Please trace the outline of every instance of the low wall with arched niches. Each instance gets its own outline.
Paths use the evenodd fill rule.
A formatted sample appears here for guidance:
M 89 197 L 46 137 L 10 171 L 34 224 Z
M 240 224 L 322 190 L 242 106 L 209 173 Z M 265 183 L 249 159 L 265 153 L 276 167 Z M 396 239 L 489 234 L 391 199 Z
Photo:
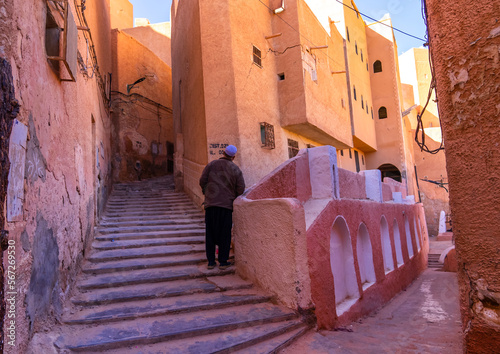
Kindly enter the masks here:
M 234 202 L 234 233 L 236 267 L 239 274 L 273 294 L 280 302 L 292 308 L 314 310 L 320 328 L 332 328 L 344 325 L 377 309 L 406 287 L 427 267 L 428 237 L 422 204 L 414 204 L 412 197 L 403 198 L 405 186 L 393 182 L 389 185 L 381 182 L 380 171 L 364 171 L 358 174 L 337 168 L 335 149 L 328 146 L 303 150 L 294 158 L 284 163 Z M 387 200 L 388 189 L 392 194 L 392 200 Z

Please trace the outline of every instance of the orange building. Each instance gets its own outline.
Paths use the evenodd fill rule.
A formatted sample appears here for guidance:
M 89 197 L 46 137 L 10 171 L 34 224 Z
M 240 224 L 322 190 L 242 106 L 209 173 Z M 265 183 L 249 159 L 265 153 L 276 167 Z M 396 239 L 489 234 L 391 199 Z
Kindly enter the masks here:
M 415 194 L 412 155 L 407 149 L 409 139 L 401 118 L 402 107 L 396 48 L 392 30 L 366 26 L 354 3 L 346 0 L 346 7 L 336 2 L 327 3 L 311 0 L 280 1 L 273 0 L 265 2 L 249 2 L 237 5 L 227 0 L 215 3 L 174 1 L 172 7 L 172 47 L 174 128 L 176 136 L 176 150 L 175 167 L 178 187 L 188 192 L 197 203 L 201 204 L 202 197 L 198 182 L 203 167 L 211 160 L 218 157 L 224 146 L 234 143 L 240 150 L 236 160 L 243 170 L 247 185 L 253 185 L 283 161 L 294 156 L 301 148 L 328 145 L 336 147 L 339 167 L 354 171 L 381 168 L 386 177 L 396 175 L 410 186 L 408 194 Z M 385 70 L 382 74 L 372 73 L 376 60 L 384 60 Z M 389 119 L 381 121 L 378 112 L 382 108 Z M 384 52 L 375 48 L 385 42 Z

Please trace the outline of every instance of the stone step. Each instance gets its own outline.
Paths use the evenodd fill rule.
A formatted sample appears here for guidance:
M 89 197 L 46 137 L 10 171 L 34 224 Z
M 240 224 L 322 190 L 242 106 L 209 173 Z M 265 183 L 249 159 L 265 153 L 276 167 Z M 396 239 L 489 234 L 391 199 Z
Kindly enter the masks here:
M 131 248 L 138 248 L 158 246 L 167 245 L 190 244 L 197 244 L 205 242 L 205 236 L 183 236 L 179 237 L 148 239 L 141 239 L 118 241 L 94 241 L 92 244 L 92 248 L 98 250 L 124 249 Z
M 124 211 L 132 209 L 137 209 L 152 210 L 164 208 L 181 207 L 195 207 L 191 200 L 187 200 L 185 201 L 178 201 L 158 203 L 151 203 L 147 202 L 141 203 L 137 203 L 129 205 L 106 205 L 106 211 Z
M 188 198 L 182 198 L 168 199 L 157 199 L 149 201 L 144 201 L 132 199 L 127 201 L 111 201 L 106 204 L 106 209 L 127 209 L 131 208 L 154 207 L 159 207 L 177 205 L 193 205 L 193 202 Z
M 95 251 L 88 259 L 92 263 L 114 261 L 129 259 L 140 258 L 142 259 L 147 258 L 179 255 L 188 254 L 192 252 L 201 252 L 205 251 L 205 246 L 202 244 L 183 244 L 179 245 L 172 245 L 152 247 L 142 248 L 135 248 L 119 249 L 99 251 Z
M 200 217 L 204 217 L 204 214 L 197 209 L 195 210 L 185 210 L 168 212 L 160 213 L 152 213 L 149 215 L 136 215 L 138 216 L 130 215 L 132 216 L 122 215 L 110 217 L 106 216 L 101 217 L 100 223 L 104 223 L 123 222 L 147 221 L 152 220 L 152 221 L 159 220 L 168 220 L 172 218 L 186 218 L 196 216 Z
M 63 322 L 70 324 L 86 324 L 130 320 L 135 318 L 159 316 L 221 308 L 251 304 L 255 304 L 270 301 L 270 297 L 252 289 L 244 289 L 225 292 L 201 293 L 194 294 L 178 297 L 171 297 L 112 304 L 84 309 L 72 315 L 63 318 Z
M 87 274 L 99 274 L 119 272 L 123 271 L 144 269 L 159 268 L 181 265 L 193 265 L 206 262 L 206 256 L 204 251 L 199 251 L 201 252 L 165 257 L 159 257 L 143 259 L 143 258 L 130 259 L 118 261 L 97 263 L 86 263 L 82 271 Z
M 111 212 L 107 211 L 104 213 L 103 218 L 130 217 L 153 216 L 169 215 L 172 213 L 176 213 L 185 212 L 189 213 L 200 212 L 199 208 L 188 206 L 183 206 L 181 207 L 171 207 L 157 208 L 150 210 L 139 209 L 133 210 L 115 211 Z
M 200 223 L 200 220 L 205 220 L 203 215 L 196 214 L 190 215 L 180 214 L 176 217 L 174 216 L 169 218 L 165 217 L 162 217 L 155 220 L 143 220 L 139 218 L 130 220 L 114 221 L 106 221 L 102 220 L 99 224 L 99 229 L 103 228 L 116 227 L 141 226 L 155 226 L 175 224 L 180 220 L 184 220 L 185 221 L 189 220 L 194 223 Z
M 173 315 L 163 317 L 143 318 L 80 329 L 71 329 L 69 333 L 58 338 L 54 344 L 59 349 L 68 349 L 76 351 L 114 349 L 131 345 L 149 344 L 167 340 L 189 338 L 196 336 L 235 330 L 235 329 L 295 319 L 297 315 L 291 310 L 267 303 L 236 306 L 228 308 Z
M 79 306 L 91 306 L 116 303 L 130 301 L 182 296 L 197 293 L 202 293 L 228 291 L 238 289 L 248 289 L 252 287 L 251 283 L 243 280 L 234 274 L 230 274 L 222 276 L 213 276 L 205 278 L 201 278 L 176 280 L 160 283 L 146 284 L 134 284 L 125 286 L 115 289 L 96 289 L 81 293 L 71 299 L 73 304 Z
M 166 342 L 162 342 L 145 346 L 131 346 L 113 350 L 106 351 L 107 354 L 127 354 L 178 353 L 205 354 L 214 353 L 240 353 L 244 351 L 248 353 L 254 353 L 255 348 L 259 347 L 260 342 L 276 335 L 284 341 L 289 337 L 293 337 L 305 330 L 305 326 L 299 320 L 293 319 L 283 322 L 263 324 L 250 327 L 237 329 L 223 333 L 209 334 L 192 338 L 178 339 Z M 261 352 L 266 354 L 273 353 L 277 353 L 279 349 L 269 347 L 267 351 Z
M 165 231 L 158 231 L 123 233 L 113 233 L 102 235 L 96 236 L 96 240 L 101 241 L 108 241 L 113 242 L 113 240 L 127 240 L 150 239 L 167 238 L 172 237 L 195 236 L 205 236 L 205 230 L 204 226 L 200 225 L 196 227 L 188 227 L 191 225 L 180 225 L 179 228 L 171 230 Z
M 108 274 L 99 274 L 92 276 L 85 276 L 77 283 L 77 287 L 81 290 L 85 290 L 117 287 L 126 285 L 155 283 L 183 279 L 188 279 L 228 274 L 234 274 L 235 270 L 233 266 L 224 270 L 216 268 L 208 270 L 205 264 L 197 266 L 174 266 L 166 268 L 136 270 L 119 272 Z
M 260 342 L 253 345 L 240 350 L 236 349 L 233 353 L 244 354 L 258 354 L 279 353 L 283 351 L 287 347 L 300 337 L 306 333 L 310 328 L 303 323 L 296 320 L 294 321 L 299 323 L 291 327 L 286 331 L 281 331 L 277 333 L 272 332 L 267 336 L 263 337 L 271 338 Z M 280 332 L 285 332 L 281 334 Z M 288 322 L 291 323 L 292 321 Z M 270 336 L 275 335 L 272 337 Z
M 96 231 L 101 234 L 122 233 L 141 233 L 145 231 L 164 231 L 184 229 L 196 227 L 200 227 L 204 225 L 204 219 L 198 219 L 198 221 L 189 219 L 190 220 L 181 220 L 173 221 L 169 224 L 164 225 L 142 226 L 134 226 L 112 227 L 98 227 Z

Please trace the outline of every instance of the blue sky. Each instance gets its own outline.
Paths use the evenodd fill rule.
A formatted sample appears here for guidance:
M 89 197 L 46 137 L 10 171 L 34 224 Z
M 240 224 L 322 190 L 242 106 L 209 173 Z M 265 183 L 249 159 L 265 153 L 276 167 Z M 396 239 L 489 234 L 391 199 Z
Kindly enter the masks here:
M 385 13 L 390 13 L 393 22 L 393 26 L 403 31 L 423 39 L 425 35 L 425 26 L 421 14 L 421 0 L 357 0 L 355 2 L 360 12 L 379 20 Z M 165 22 L 170 20 L 170 12 L 171 0 L 130 0 L 134 7 L 134 18 L 138 17 L 140 18 L 144 17 L 149 19 L 151 23 Z M 399 54 L 404 52 L 413 47 L 421 47 L 423 42 L 399 33 L 395 31 Z M 370 19 L 364 18 L 368 22 L 372 22 Z M 208 0 L 212 2 L 218 0 Z M 249 0 L 239 0 L 243 2 Z

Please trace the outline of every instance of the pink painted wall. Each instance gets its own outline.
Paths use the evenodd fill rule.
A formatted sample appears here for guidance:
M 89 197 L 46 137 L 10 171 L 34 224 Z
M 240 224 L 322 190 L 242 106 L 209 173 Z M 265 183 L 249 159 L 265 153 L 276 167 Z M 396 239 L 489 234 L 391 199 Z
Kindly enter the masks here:
M 446 159 L 450 191 L 450 202 L 458 263 L 458 274 L 462 320 L 465 342 L 464 351 L 474 353 L 497 353 L 500 334 L 500 312 L 499 307 L 500 281 L 498 264 L 500 243 L 500 218 L 499 205 L 500 195 L 499 112 L 498 91 L 500 80 L 500 25 L 498 21 L 499 1 L 427 0 L 427 17 L 429 25 L 429 46 L 434 66 L 439 111 L 446 147 Z

